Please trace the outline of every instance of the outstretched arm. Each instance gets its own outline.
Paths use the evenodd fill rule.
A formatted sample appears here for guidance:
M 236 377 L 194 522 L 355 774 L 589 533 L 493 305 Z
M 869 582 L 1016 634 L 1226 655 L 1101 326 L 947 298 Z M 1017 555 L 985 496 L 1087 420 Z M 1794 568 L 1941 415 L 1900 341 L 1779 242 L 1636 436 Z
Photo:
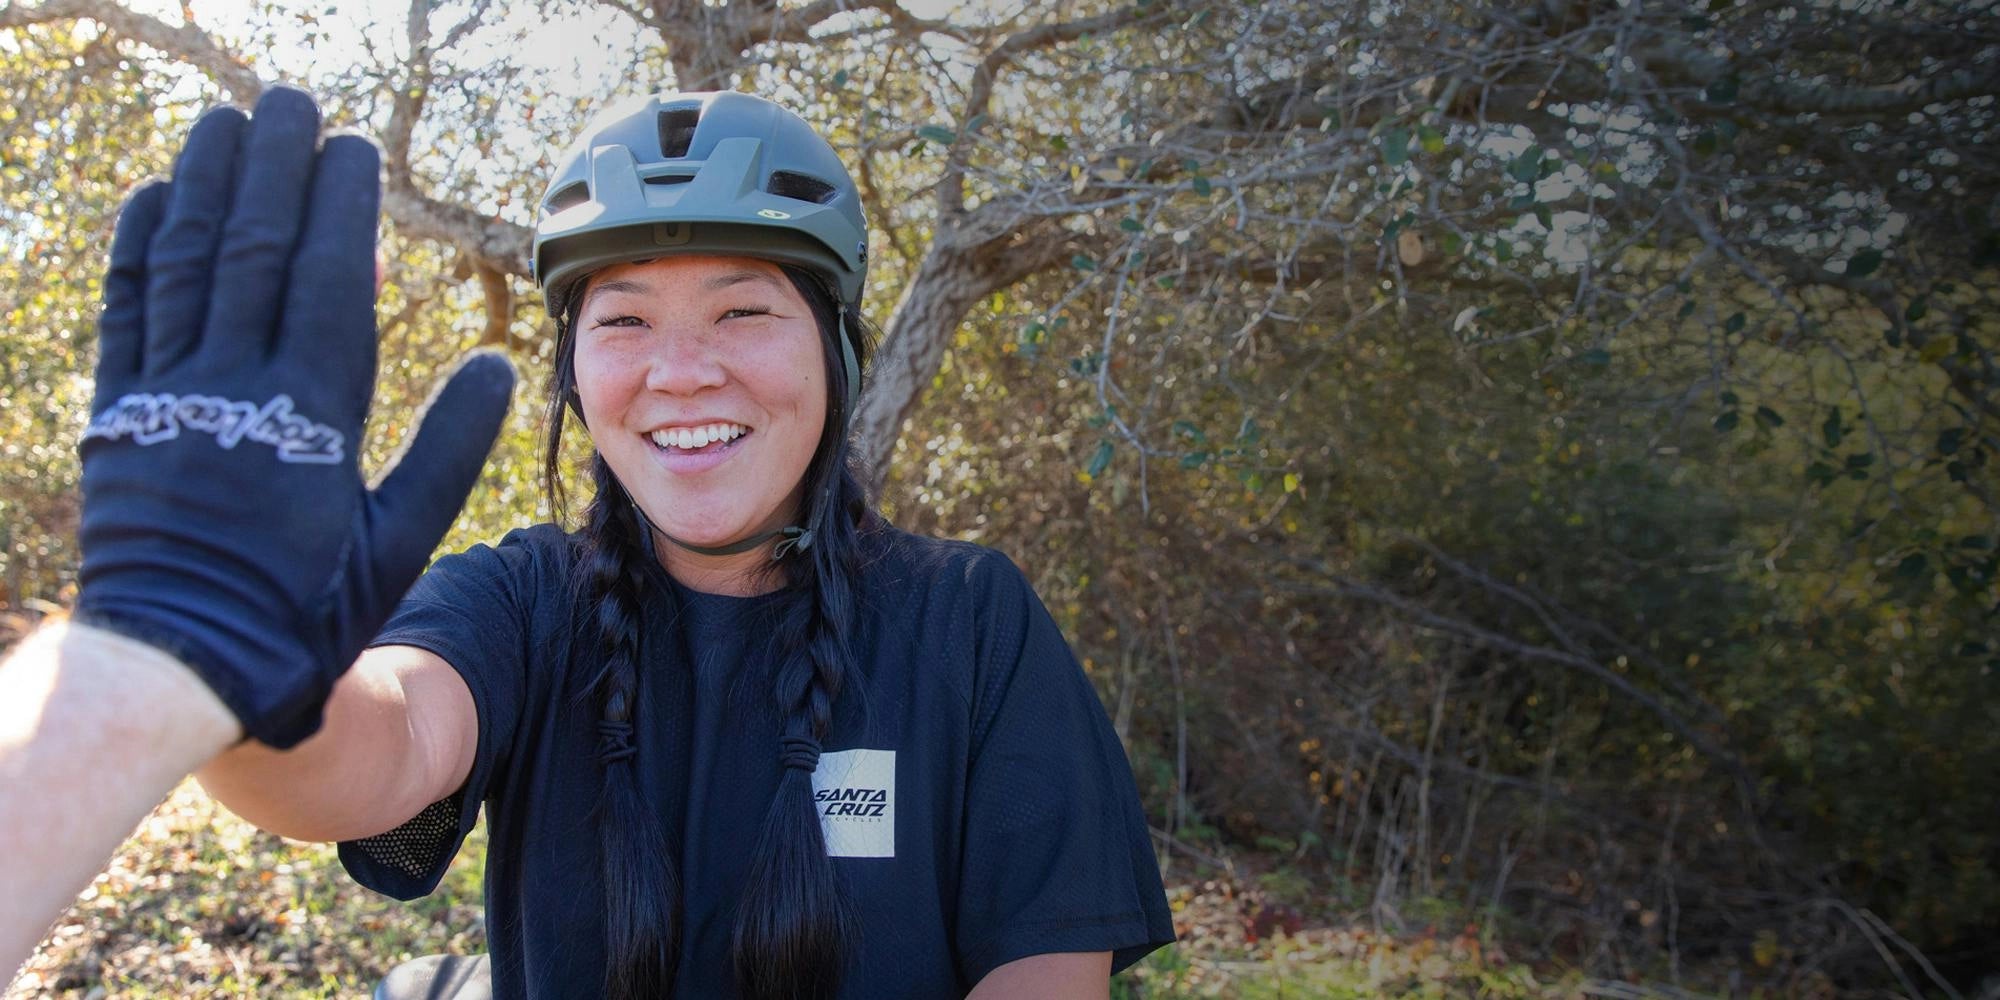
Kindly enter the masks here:
M 245 735 L 275 747 L 292 747 L 319 730 L 326 697 L 417 576 L 474 484 L 506 409 L 514 372 L 499 355 L 474 356 L 433 397 L 404 455 L 371 489 L 357 461 L 375 376 L 374 257 L 380 191 L 378 150 L 357 135 L 320 139 L 320 111 L 303 92 L 274 86 L 259 101 L 254 118 L 227 106 L 207 112 L 192 128 L 169 181 L 142 186 L 121 210 L 106 276 L 92 417 L 82 436 L 79 597 L 73 624 L 36 635 L 0 669 L 0 966 L 15 968 L 51 916 L 143 814 L 186 774 Z
M 242 737 L 237 719 L 192 670 L 151 646 L 87 625 L 64 623 L 43 628 L 19 644 L 0 665 L 0 845 L 0 889 L 7 899 L 0 907 L 0 969 L 13 975 L 59 913 L 89 881 L 126 835 L 188 772 Z

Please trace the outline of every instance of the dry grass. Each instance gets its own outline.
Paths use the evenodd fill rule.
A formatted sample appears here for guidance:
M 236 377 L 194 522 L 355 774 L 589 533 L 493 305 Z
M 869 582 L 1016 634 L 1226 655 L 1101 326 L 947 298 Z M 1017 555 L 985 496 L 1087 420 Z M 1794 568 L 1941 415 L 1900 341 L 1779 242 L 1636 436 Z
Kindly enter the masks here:
M 400 903 L 359 888 L 342 870 L 331 846 L 287 841 L 254 829 L 218 806 L 189 780 L 152 813 L 58 923 L 5 993 L 3 999 L 219 997 L 328 998 L 366 997 L 385 970 L 410 957 L 435 952 L 475 952 L 484 947 L 481 893 L 484 830 L 477 830 L 436 893 L 414 903 Z M 1552 982 L 1507 957 L 1471 930 L 1392 937 L 1353 926 L 1323 925 L 1306 900 L 1280 901 L 1254 884 L 1198 875 L 1169 888 L 1181 945 L 1157 953 L 1114 983 L 1113 997 L 1575 997 L 1591 990 L 1575 977 Z

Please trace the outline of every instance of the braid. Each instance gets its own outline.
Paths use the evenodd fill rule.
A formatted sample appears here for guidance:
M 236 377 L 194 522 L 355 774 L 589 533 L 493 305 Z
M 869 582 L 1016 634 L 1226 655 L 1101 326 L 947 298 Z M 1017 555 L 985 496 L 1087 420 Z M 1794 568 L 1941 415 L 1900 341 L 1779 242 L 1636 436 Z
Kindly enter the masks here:
M 680 881 L 654 812 L 638 791 L 631 741 L 640 649 L 640 594 L 645 556 L 638 546 L 631 502 L 600 455 L 592 460 L 592 474 L 598 491 L 586 513 L 581 581 L 595 599 L 595 622 L 605 655 L 602 669 L 589 685 L 601 702 L 598 755 L 605 771 L 599 824 L 606 903 L 606 994 L 615 1000 L 661 996 L 670 991 L 679 952 Z
M 823 533 L 790 569 L 789 600 L 774 636 L 774 648 L 788 650 L 773 677 L 774 696 L 781 718 L 780 783 L 767 814 L 737 913 L 732 949 L 739 992 L 754 1000 L 831 997 L 837 992 L 842 970 L 857 935 L 857 917 L 826 847 L 810 779 L 851 659 L 847 624 L 852 620 L 855 530 L 848 503 L 860 489 L 844 474 L 814 531 Z
M 630 499 L 601 455 L 592 452 L 591 472 L 596 491 L 581 528 L 583 551 L 574 576 L 580 607 L 593 608 L 604 664 L 586 688 L 600 703 L 598 758 L 604 769 L 604 785 L 599 804 L 600 851 L 605 892 L 605 995 L 613 1000 L 665 996 L 671 992 L 680 948 L 680 882 L 656 816 L 638 791 L 631 738 L 640 658 L 640 593 L 645 564 Z M 556 318 L 557 355 L 548 384 L 542 469 L 543 485 L 557 521 L 566 519 L 566 498 L 561 473 L 566 416 L 581 414 L 574 378 L 575 328 L 582 301 L 577 295 Z
M 820 501 L 807 500 L 813 543 L 784 560 L 788 598 L 772 641 L 782 658 L 773 675 L 773 696 L 780 719 L 779 785 L 768 811 L 736 914 L 732 948 L 738 991 L 752 1000 L 833 997 L 838 991 L 845 965 L 858 936 L 858 916 L 827 849 L 810 780 L 851 660 L 849 625 L 854 619 L 854 593 L 859 561 L 856 514 L 866 508 L 861 488 L 847 467 L 849 452 L 841 416 L 860 387 L 846 385 L 829 352 L 829 384 L 833 400 L 826 434 L 804 480 Z M 820 326 L 829 333 L 837 327 L 832 315 L 824 315 Z

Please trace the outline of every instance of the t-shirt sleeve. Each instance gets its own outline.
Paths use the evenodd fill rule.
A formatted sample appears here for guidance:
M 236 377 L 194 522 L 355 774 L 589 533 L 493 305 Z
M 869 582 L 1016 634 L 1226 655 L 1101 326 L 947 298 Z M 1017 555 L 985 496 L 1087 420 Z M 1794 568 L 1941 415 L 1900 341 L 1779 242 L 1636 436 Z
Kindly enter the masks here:
M 996 554 L 983 562 L 979 617 L 956 940 L 964 973 L 973 984 L 1001 965 L 1033 954 L 1112 951 L 1114 973 L 1174 939 L 1171 917 L 1131 768 L 1095 690 L 1084 674 L 1050 615 L 1012 564 Z
M 433 892 L 471 828 L 496 774 L 502 774 L 526 693 L 525 665 L 537 589 L 550 542 L 531 529 L 512 532 L 496 547 L 482 545 L 440 559 L 415 583 L 370 647 L 400 645 L 422 648 L 440 657 L 463 677 L 475 704 L 478 730 L 476 756 L 467 780 L 457 793 L 432 804 L 399 827 L 371 837 L 339 843 L 338 854 L 349 874 L 364 886 L 394 898 L 413 899 Z

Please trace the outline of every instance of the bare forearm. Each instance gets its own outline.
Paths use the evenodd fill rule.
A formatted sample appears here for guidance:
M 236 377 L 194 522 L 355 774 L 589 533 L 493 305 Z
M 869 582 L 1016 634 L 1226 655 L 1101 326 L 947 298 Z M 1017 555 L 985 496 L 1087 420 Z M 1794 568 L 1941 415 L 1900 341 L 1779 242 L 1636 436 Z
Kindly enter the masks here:
M 369 652 L 339 681 L 328 701 L 321 730 L 291 750 L 279 751 L 248 742 L 213 758 L 196 775 L 207 791 L 239 816 L 266 830 L 299 840 L 334 841 L 372 835 L 396 826 L 464 781 L 463 766 L 440 735 L 426 730 L 411 705 L 461 700 L 469 716 L 469 697 L 449 671 L 423 670 L 411 651 L 394 648 Z
M 7 903 L 0 906 L 0 970 L 17 970 L 56 916 L 89 881 L 142 818 L 189 772 L 241 737 L 241 725 L 206 685 L 185 666 L 152 646 L 87 626 L 63 624 L 43 629 L 18 645 L 0 665 L 0 845 L 0 886 Z
M 1080 953 L 1036 954 L 1001 965 L 990 972 L 976 985 L 967 1000 L 1012 1000 L 1016 998 L 1035 998 L 1039 1000 L 1099 1000 L 1108 996 L 1111 956 L 1110 952 Z

